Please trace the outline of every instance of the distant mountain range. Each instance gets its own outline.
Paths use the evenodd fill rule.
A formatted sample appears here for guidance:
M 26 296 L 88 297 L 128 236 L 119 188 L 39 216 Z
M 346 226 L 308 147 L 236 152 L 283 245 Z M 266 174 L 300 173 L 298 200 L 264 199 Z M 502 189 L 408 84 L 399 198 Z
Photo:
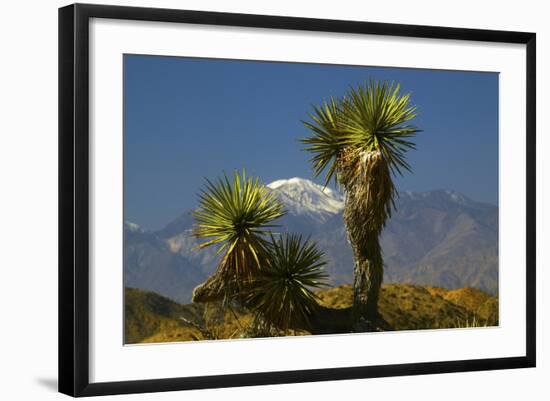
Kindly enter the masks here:
M 498 208 L 494 205 L 476 202 L 455 191 L 436 190 L 419 193 L 402 191 L 396 203 L 397 209 L 383 232 L 381 240 L 385 264 L 385 282 L 421 284 L 451 288 L 475 287 L 493 294 L 498 294 Z M 195 250 L 198 240 L 190 235 L 194 220 L 188 210 L 161 230 L 154 232 L 143 230 L 136 223 L 125 222 L 124 286 L 154 291 L 180 302 L 189 302 L 193 288 L 214 271 L 219 258 L 214 249 Z M 353 256 L 347 239 L 342 217 L 344 198 L 342 194 L 301 178 L 273 181 L 268 186 L 283 203 L 288 213 L 276 222 L 281 225 L 276 231 L 291 231 L 311 237 L 325 253 L 328 263 L 326 269 L 334 286 L 353 281 Z

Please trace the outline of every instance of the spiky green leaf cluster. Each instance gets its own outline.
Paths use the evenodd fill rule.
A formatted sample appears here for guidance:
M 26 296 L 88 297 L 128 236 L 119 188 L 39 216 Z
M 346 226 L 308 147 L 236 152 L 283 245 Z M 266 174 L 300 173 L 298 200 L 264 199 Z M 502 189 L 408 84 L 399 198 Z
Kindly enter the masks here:
M 342 99 L 331 98 L 319 106 L 315 106 L 310 116 L 311 121 L 304 121 L 305 126 L 312 131 L 312 135 L 301 140 L 306 146 L 306 150 L 313 153 L 312 162 L 315 175 L 319 175 L 326 170 L 326 184 L 333 177 L 338 168 L 338 160 L 343 154 L 358 155 L 379 151 L 393 173 L 402 174 L 402 169 L 411 170 L 404 157 L 407 150 L 415 148 L 415 144 L 409 140 L 420 130 L 407 122 L 416 117 L 416 107 L 410 104 L 410 94 L 400 94 L 400 84 L 370 81 L 364 85 L 360 85 L 356 88 L 351 88 Z
M 260 318 L 266 320 L 275 327 L 282 330 L 301 324 L 307 323 L 310 315 L 317 305 L 316 296 L 311 289 L 325 286 L 328 275 L 322 269 L 326 263 L 323 259 L 324 254 L 316 248 L 316 244 L 307 240 L 302 240 L 302 237 L 294 234 L 287 234 L 272 239 L 269 251 L 269 267 L 261 271 L 260 275 L 256 278 L 246 297 L 246 304 L 253 309 Z
M 214 182 L 207 180 L 207 184 L 199 196 L 199 208 L 193 212 L 195 219 L 194 235 L 201 238 L 208 238 L 209 240 L 201 244 L 199 248 L 215 245 L 219 245 L 218 253 L 225 253 L 223 260 L 224 268 L 233 270 L 237 273 L 246 272 L 255 267 L 260 268 L 262 264 L 261 260 L 266 251 L 267 241 L 265 237 L 272 225 L 272 221 L 284 215 L 282 204 L 265 186 L 260 183 L 258 178 L 252 179 L 243 171 L 242 176 L 235 171 L 232 182 L 226 175 Z

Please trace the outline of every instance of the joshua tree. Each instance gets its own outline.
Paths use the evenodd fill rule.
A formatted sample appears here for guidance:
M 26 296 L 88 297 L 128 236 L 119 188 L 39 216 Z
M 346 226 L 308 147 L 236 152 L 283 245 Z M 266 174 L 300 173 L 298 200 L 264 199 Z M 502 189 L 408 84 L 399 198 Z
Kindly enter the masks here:
M 199 194 L 199 208 L 194 212 L 195 222 L 194 236 L 209 239 L 197 248 L 219 245 L 217 252 L 223 255 L 215 273 L 204 283 L 193 290 L 193 301 L 198 302 L 225 300 L 232 298 L 248 285 L 260 269 L 266 268 L 269 242 L 266 238 L 272 221 L 284 214 L 282 205 L 272 193 L 256 179 L 248 178 L 244 172 L 240 175 L 235 172 L 232 183 L 227 176 L 215 182 L 207 181 L 206 188 Z
M 207 181 L 207 185 L 200 195 L 199 207 L 194 213 L 196 221 L 194 236 L 210 239 L 197 248 L 219 245 L 218 252 L 223 255 L 215 273 L 193 291 L 193 302 L 236 301 L 254 313 L 252 328 L 255 335 L 272 334 L 298 327 L 307 327 L 309 318 L 318 306 L 312 288 L 322 287 L 327 276 L 322 270 L 323 255 L 312 242 L 291 234 L 274 237 L 270 230 L 273 226 L 271 222 L 284 214 L 282 205 L 272 193 L 256 179 L 247 178 L 243 172 L 242 177 L 235 172 L 232 183 L 227 176 L 215 182 Z
M 293 234 L 287 234 L 276 237 L 271 236 L 271 243 L 269 249 L 269 264 L 267 269 L 263 269 L 254 281 L 246 297 L 246 303 L 255 313 L 256 326 L 262 325 L 265 321 L 275 329 L 286 331 L 290 328 L 303 327 L 308 328 L 311 315 L 315 313 L 317 305 L 317 298 L 311 289 L 326 286 L 325 281 L 328 276 L 321 268 L 327 263 L 323 260 L 324 253 L 319 251 L 314 243 L 308 240 L 303 241 L 301 236 Z
M 326 170 L 326 186 L 332 178 L 343 187 L 346 197 L 343 217 L 346 226 L 348 238 L 353 250 L 355 260 L 354 273 L 354 302 L 353 313 L 356 330 L 374 329 L 381 321 L 378 311 L 378 301 L 383 275 L 383 261 L 379 239 L 382 230 L 391 213 L 397 193 L 391 175 L 401 174 L 403 169 L 410 171 L 410 166 L 405 160 L 405 152 L 416 147 L 410 140 L 419 130 L 407 123 L 416 116 L 416 108 L 409 103 L 410 94 L 399 94 L 400 84 L 371 81 L 356 88 L 351 88 L 343 98 L 337 99 L 332 98 L 313 108 L 309 121 L 303 124 L 312 131 L 312 136 L 302 139 L 307 151 L 314 153 L 311 159 L 315 176 Z

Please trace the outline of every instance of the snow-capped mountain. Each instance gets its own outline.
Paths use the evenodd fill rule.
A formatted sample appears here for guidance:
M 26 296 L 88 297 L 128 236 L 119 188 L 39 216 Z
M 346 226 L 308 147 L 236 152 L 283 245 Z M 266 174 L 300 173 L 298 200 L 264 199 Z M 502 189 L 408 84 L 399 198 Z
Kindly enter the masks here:
M 297 216 L 308 216 L 325 221 L 331 216 L 342 212 L 344 208 L 345 196 L 332 188 L 322 186 L 304 178 L 293 177 L 295 178 L 276 180 L 267 185 L 277 196 L 290 214 Z M 431 207 L 439 208 L 451 205 L 466 207 L 475 207 L 480 204 L 453 190 L 438 189 L 424 192 L 399 191 L 396 203 L 406 205 L 411 203 L 420 202 Z
M 284 205 L 286 210 L 291 214 L 296 215 L 306 215 L 310 217 L 324 221 L 332 215 L 336 214 L 342 211 L 344 207 L 344 198 L 342 194 L 328 187 L 324 187 L 304 178 L 293 177 L 295 178 L 277 180 L 267 185 L 277 196 Z
M 474 201 L 455 191 L 447 190 L 436 190 L 424 192 L 400 191 L 396 204 L 397 209 L 383 231 L 381 239 L 385 265 L 384 281 L 391 282 L 435 285 L 449 288 L 476 287 L 494 294 L 498 292 L 498 207 Z M 215 269 L 219 259 L 214 247 L 197 250 L 197 239 L 191 235 L 193 220 L 191 213 L 187 211 L 158 232 L 145 232 L 135 224 L 125 224 L 125 281 L 126 285 L 155 291 L 181 302 L 190 301 L 192 287 L 207 278 Z M 326 269 L 333 284 L 351 283 L 353 279 L 353 257 L 343 222 L 344 195 L 330 188 L 325 188 L 301 177 L 273 181 L 268 186 L 282 202 L 288 214 L 274 222 L 277 226 L 272 229 L 277 232 L 294 232 L 311 238 L 325 254 L 328 263 Z

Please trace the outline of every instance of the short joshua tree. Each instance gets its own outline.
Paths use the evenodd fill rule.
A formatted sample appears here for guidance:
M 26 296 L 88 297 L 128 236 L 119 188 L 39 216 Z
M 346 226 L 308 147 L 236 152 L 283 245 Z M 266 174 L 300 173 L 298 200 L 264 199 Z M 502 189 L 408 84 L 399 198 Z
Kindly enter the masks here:
M 235 173 L 232 181 L 226 176 L 214 182 L 208 181 L 205 188 L 199 195 L 199 208 L 194 211 L 195 223 L 194 236 L 209 239 L 197 248 L 203 248 L 218 245 L 217 251 L 222 257 L 215 273 L 204 283 L 196 288 L 193 293 L 193 302 L 219 301 L 233 297 L 249 284 L 252 279 L 267 263 L 270 229 L 273 221 L 284 214 L 282 205 L 266 186 L 259 184 L 259 179 L 253 179 L 243 174 Z
M 292 329 L 306 327 L 317 306 L 317 298 L 311 289 L 324 286 L 327 275 L 321 270 L 325 263 L 322 252 L 317 249 L 315 243 L 293 234 L 275 235 L 270 231 L 274 226 L 273 221 L 284 214 L 282 204 L 267 187 L 260 185 L 258 179 L 247 178 L 244 171 L 242 175 L 235 173 L 232 181 L 226 176 L 215 182 L 207 181 L 207 185 L 200 195 L 199 208 L 194 212 L 195 220 L 194 236 L 208 239 L 197 248 L 218 245 L 218 251 L 222 256 L 216 272 L 193 291 L 193 302 L 236 301 L 254 314 L 252 329 L 255 335 L 274 334 Z

